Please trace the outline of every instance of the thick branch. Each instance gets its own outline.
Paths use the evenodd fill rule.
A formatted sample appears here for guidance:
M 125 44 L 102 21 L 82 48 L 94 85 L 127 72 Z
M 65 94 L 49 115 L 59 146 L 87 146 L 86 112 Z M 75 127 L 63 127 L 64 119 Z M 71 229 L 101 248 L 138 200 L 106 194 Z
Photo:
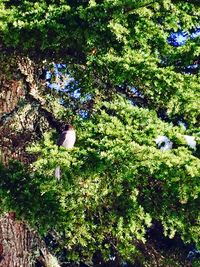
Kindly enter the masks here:
M 11 112 L 3 114 L 3 115 L 0 119 L 0 126 L 2 126 L 11 119 L 12 119 L 13 116 L 19 111 L 20 107 L 20 105 L 17 105 Z
M 46 103 L 46 100 L 39 94 L 38 90 L 38 86 L 36 80 L 35 74 L 35 70 L 33 64 L 33 63 L 29 58 L 25 58 L 21 60 L 23 61 L 19 61 L 19 67 L 25 88 L 25 99 L 31 103 L 36 105 L 40 113 L 46 118 L 48 122 L 51 127 L 56 129 L 58 133 L 61 133 L 62 123 L 58 121 L 55 117 L 52 112 L 48 111 L 49 110 L 45 107 Z

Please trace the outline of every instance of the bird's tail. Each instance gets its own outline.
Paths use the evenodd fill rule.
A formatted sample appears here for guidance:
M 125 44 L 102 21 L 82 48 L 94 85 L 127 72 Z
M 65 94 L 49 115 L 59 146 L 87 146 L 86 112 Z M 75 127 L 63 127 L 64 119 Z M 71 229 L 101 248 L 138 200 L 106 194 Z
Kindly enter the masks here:
M 57 179 L 59 181 L 61 177 L 61 173 L 60 166 L 57 166 L 55 170 L 55 176 Z

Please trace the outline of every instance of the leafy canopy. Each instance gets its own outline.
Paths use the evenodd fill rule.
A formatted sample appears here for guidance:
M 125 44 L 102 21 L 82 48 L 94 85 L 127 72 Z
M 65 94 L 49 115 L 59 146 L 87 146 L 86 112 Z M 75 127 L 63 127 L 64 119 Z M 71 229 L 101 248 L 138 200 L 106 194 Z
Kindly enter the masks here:
M 185 241 L 194 241 L 199 242 L 199 224 L 192 224 L 199 221 L 199 184 L 200 162 L 198 158 L 192 155 L 193 151 L 187 144 L 184 138 L 185 130 L 180 127 L 176 127 L 161 121 L 153 111 L 136 107 L 120 96 L 111 102 L 103 102 L 97 109 L 90 119 L 77 119 L 76 123 L 78 140 L 75 148 L 70 151 L 63 148 L 58 148 L 55 144 L 55 137 L 53 133 L 45 135 L 44 141 L 31 147 L 30 151 L 40 155 L 32 167 L 34 171 L 27 177 L 18 172 L 8 171 L 9 178 L 4 177 L 3 192 L 9 189 L 14 199 L 6 199 L 7 206 L 16 210 L 33 224 L 37 223 L 40 230 L 48 231 L 52 228 L 59 233 L 65 232 L 64 246 L 71 252 L 72 259 L 82 255 L 86 258 L 91 257 L 95 250 L 100 249 L 107 257 L 115 250 L 123 259 L 131 259 L 135 250 L 134 245 L 137 240 L 145 241 L 146 230 L 151 226 L 152 220 L 157 220 L 163 223 L 165 234 L 172 238 L 177 231 Z M 175 144 L 174 149 L 167 151 L 162 151 L 156 146 L 155 138 L 159 135 L 167 135 Z M 56 183 L 54 176 L 54 170 L 57 165 L 61 166 L 62 172 L 62 178 L 60 183 Z M 6 179 L 10 179 L 10 184 L 6 184 Z
M 167 42 L 170 33 L 182 30 L 191 34 L 198 25 L 200 13 L 198 1 L 165 0 L 161 1 L 106 0 L 98 1 L 49 1 L 12 1 L 0 0 L 0 39 L 2 43 L 0 48 L 3 52 L 29 58 L 36 62 L 48 64 L 53 62 L 66 63 L 70 77 L 74 77 L 83 96 L 89 93 L 92 100 L 92 108 L 88 109 L 87 118 L 78 114 L 76 104 L 81 104 L 82 98 L 73 103 L 69 102 L 68 91 L 62 93 L 59 109 L 57 102 L 56 113 L 58 119 L 66 118 L 68 113 L 62 106 L 72 109 L 74 123 L 78 138 L 75 149 L 68 151 L 55 145 L 56 134 L 52 132 L 46 133 L 43 140 L 30 148 L 30 153 L 37 153 L 38 158 L 28 170 L 24 170 L 21 166 L 14 163 L 7 168 L 1 167 L 2 209 L 6 210 L 13 209 L 33 225 L 37 225 L 42 233 L 53 229 L 62 236 L 60 241 L 73 258 L 91 258 L 94 252 L 98 250 L 108 258 L 110 254 L 117 253 L 124 259 L 132 258 L 135 253 L 135 246 L 138 241 L 145 242 L 146 232 L 155 219 L 163 224 L 165 234 L 172 238 L 177 233 L 186 241 L 195 241 L 199 246 L 199 186 L 200 164 L 199 160 L 200 102 L 200 79 L 198 73 L 191 75 L 184 72 L 187 66 L 195 63 L 199 64 L 199 37 L 188 39 L 184 46 L 174 47 Z M 173 144 L 172 149 L 164 151 L 159 148 L 155 140 L 159 137 L 167 137 Z M 57 165 L 61 166 L 63 176 L 60 183 L 55 183 L 54 170 Z M 192 148 L 188 146 L 185 136 L 195 137 L 196 146 Z M 55 91 L 52 90 L 51 99 L 55 101 Z
M 176 120 L 183 117 L 191 127 L 199 125 L 199 112 L 200 86 L 199 77 L 183 74 L 184 68 L 197 60 L 199 55 L 199 37 L 188 40 L 184 46 L 175 48 L 168 43 L 167 39 L 172 31 L 182 30 L 189 33 L 199 26 L 199 7 L 197 1 L 150 1 L 146 0 L 140 1 L 94 1 L 46 1 L 42 0 L 38 1 L 11 1 L 1 0 L 0 27 L 0 36 L 5 45 L 32 57 L 51 60 L 58 60 L 67 62 L 72 75 L 78 80 L 83 91 L 94 91 L 96 87 L 109 90 L 117 86 L 128 86 L 137 88 L 144 97 L 149 108 L 166 113 L 171 119 Z

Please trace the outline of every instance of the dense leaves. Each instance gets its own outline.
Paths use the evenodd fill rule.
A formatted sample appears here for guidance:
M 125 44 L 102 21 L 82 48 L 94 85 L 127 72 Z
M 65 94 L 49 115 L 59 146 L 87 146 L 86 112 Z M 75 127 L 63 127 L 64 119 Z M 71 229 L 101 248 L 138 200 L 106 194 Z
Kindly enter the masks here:
M 199 37 L 188 40 L 185 45 L 175 49 L 167 41 L 171 31 L 177 31 L 181 30 L 190 33 L 199 25 L 199 11 L 197 2 L 169 1 L 125 1 L 122 5 L 121 1 L 81 1 L 77 2 L 71 1 L 19 1 L 1 1 L 1 30 L 0 34 L 4 43 L 9 47 L 14 47 L 27 53 L 32 56 L 39 52 L 42 58 L 48 55 L 48 59 L 53 60 L 58 56 L 60 60 L 70 62 L 77 62 L 70 67 L 73 73 L 82 85 L 82 90 L 89 87 L 91 92 L 96 87 L 108 89 L 120 85 L 126 85 L 136 87 L 145 98 L 150 108 L 166 113 L 169 118 L 176 121 L 182 116 L 191 126 L 200 124 L 198 108 L 200 96 L 199 77 L 179 73 L 187 66 L 198 60 L 199 52 Z
M 37 225 L 39 229 L 47 231 L 53 229 L 61 234 L 65 232 L 65 237 L 62 241 L 66 249 L 75 257 L 91 258 L 94 252 L 99 248 L 106 258 L 112 253 L 117 254 L 124 259 L 132 259 L 135 252 L 134 245 L 137 240 L 145 241 L 146 230 L 151 226 L 152 220 L 160 221 L 163 225 L 165 234 L 173 238 L 177 231 L 185 241 L 192 241 L 199 242 L 199 201 L 198 197 L 199 191 L 199 183 L 200 163 L 198 158 L 193 155 L 195 149 L 190 149 L 184 138 L 186 131 L 181 127 L 173 127 L 169 124 L 163 122 L 157 117 L 156 113 L 134 106 L 120 97 L 116 99 L 111 103 L 103 102 L 90 119 L 76 120 L 78 139 L 76 147 L 70 151 L 63 148 L 58 148 L 55 144 L 55 135 L 46 135 L 43 143 L 32 146 L 29 151 L 40 154 L 38 160 L 32 166 L 34 172 L 23 180 L 24 175 L 19 172 L 12 173 L 12 169 L 7 173 L 11 184 L 6 184 L 6 177 L 4 178 L 3 191 L 9 189 L 14 198 L 14 202 L 8 203 L 13 208 L 17 208 L 24 217 Z M 155 140 L 158 135 L 167 135 L 174 143 L 174 149 L 167 151 L 162 151 L 157 146 Z M 54 175 L 55 167 L 61 165 L 62 173 L 62 179 L 60 183 L 56 183 Z M 29 202 L 34 191 L 34 200 Z M 31 188 L 27 185 L 31 182 Z
M 186 242 L 194 242 L 200 247 L 199 211 L 200 141 L 200 118 L 199 37 L 194 35 L 195 30 L 199 25 L 200 10 L 198 1 L 147 1 L 120 0 L 88 1 L 41 0 L 37 1 L 12 1 L 0 0 L 0 48 L 3 58 L 14 55 L 15 71 L 9 65 L 2 70 L 1 77 L 9 71 L 9 76 L 15 73 L 15 77 L 25 89 L 23 106 L 31 104 L 35 120 L 39 134 L 27 150 L 36 160 L 29 166 L 23 167 L 16 162 L 0 168 L 2 211 L 16 210 L 19 217 L 25 219 L 41 233 L 54 232 L 57 238 L 58 246 L 67 250 L 67 257 L 72 259 L 91 260 L 95 253 L 100 253 L 106 259 L 112 256 L 117 256 L 122 260 L 134 261 L 137 254 L 136 249 L 138 242 L 145 242 L 148 232 L 156 221 L 160 223 L 166 236 L 173 238 L 178 235 Z M 67 120 L 75 125 L 77 133 L 77 141 L 74 149 L 68 150 L 56 146 L 57 132 L 45 130 L 65 124 Z M 172 37 L 181 32 L 188 37 L 181 46 L 173 42 Z M 61 166 L 62 178 L 59 183 L 55 181 L 54 172 L 56 166 Z M 45 128 L 37 117 L 45 117 Z M 12 130 L 19 132 L 21 128 L 16 123 Z M 189 67 L 196 65 L 194 73 Z

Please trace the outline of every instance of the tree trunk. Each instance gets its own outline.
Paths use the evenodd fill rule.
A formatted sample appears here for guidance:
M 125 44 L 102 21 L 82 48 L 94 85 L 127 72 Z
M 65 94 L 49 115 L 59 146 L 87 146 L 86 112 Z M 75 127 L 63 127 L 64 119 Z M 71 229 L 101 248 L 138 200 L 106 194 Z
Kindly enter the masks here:
M 44 243 L 35 232 L 29 229 L 24 222 L 16 221 L 15 218 L 15 212 L 9 212 L 8 214 L 0 219 L 0 267 L 24 267 L 45 266 L 58 267 L 60 266 L 57 261 L 55 257 L 54 257 L 48 252 Z
M 15 212 L 10 212 L 4 217 L 0 219 L 0 244 L 1 250 L 0 263 L 0 267 L 29 267 L 33 266 L 33 253 L 34 249 L 38 247 L 37 241 L 38 241 L 34 233 L 29 230 L 25 223 L 15 221 Z

